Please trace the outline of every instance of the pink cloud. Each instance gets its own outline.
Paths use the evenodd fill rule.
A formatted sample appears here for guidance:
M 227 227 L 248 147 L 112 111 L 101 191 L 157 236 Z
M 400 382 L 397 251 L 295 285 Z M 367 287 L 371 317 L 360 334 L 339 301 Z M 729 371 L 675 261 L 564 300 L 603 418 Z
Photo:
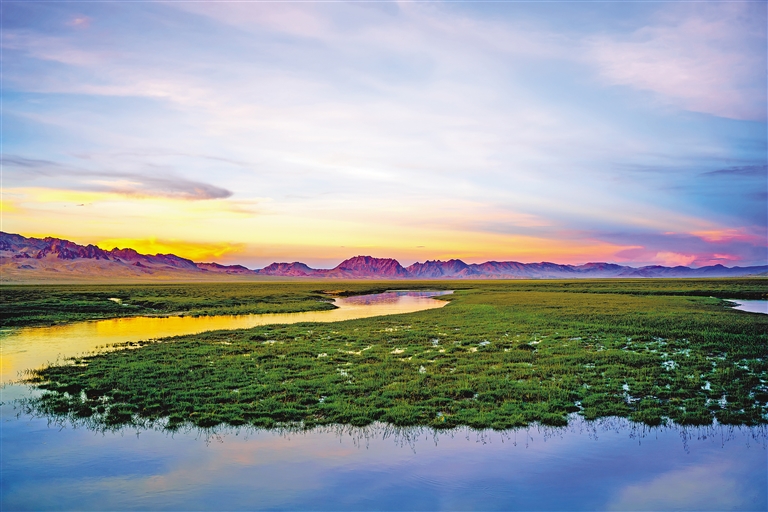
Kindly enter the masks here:
M 697 256 L 695 255 L 684 254 L 672 252 L 657 252 L 652 261 L 665 266 L 688 266 L 697 261 Z
M 690 110 L 734 119 L 761 120 L 766 119 L 766 95 L 764 78 L 766 70 L 765 50 L 766 38 L 764 4 L 717 3 L 699 7 L 691 14 L 690 9 L 675 5 L 659 23 L 641 28 L 626 38 L 611 36 L 597 36 L 588 42 L 587 57 L 597 64 L 602 79 L 613 85 L 624 85 L 652 92 L 665 102 Z
M 79 28 L 88 28 L 92 20 L 88 17 L 83 15 L 78 15 L 70 19 L 66 24 L 69 26 Z
M 698 237 L 707 242 L 722 242 L 727 243 L 737 241 L 751 243 L 759 245 L 765 245 L 766 241 L 765 236 L 761 235 L 748 233 L 745 228 L 737 228 L 733 229 L 725 229 L 701 231 L 692 232 L 690 234 Z
M 722 252 L 717 253 L 705 252 L 678 252 L 673 250 L 661 251 L 644 247 L 636 247 L 620 251 L 615 254 L 615 261 L 633 266 L 644 265 L 683 266 L 695 267 L 709 266 L 719 264 L 727 266 L 733 266 L 738 264 L 744 260 L 741 256 L 734 254 Z

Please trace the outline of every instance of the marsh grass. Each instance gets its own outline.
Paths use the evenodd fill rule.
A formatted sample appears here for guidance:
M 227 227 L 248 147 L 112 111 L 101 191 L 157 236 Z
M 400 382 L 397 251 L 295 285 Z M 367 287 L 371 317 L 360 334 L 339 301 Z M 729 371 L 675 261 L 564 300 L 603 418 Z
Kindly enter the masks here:
M 31 381 L 45 391 L 34 406 L 45 414 L 86 418 L 109 427 L 145 421 L 165 421 L 169 430 L 188 425 L 207 428 L 222 424 L 264 427 L 298 425 L 302 428 L 337 424 L 359 426 L 382 423 L 398 426 L 426 426 L 439 429 L 463 426 L 501 430 L 530 424 L 565 425 L 569 414 L 577 412 L 587 419 L 617 416 L 655 426 L 671 420 L 682 425 L 738 424 L 749 425 L 768 423 L 768 316 L 732 310 L 714 294 L 727 297 L 761 296 L 766 280 L 527 282 L 511 281 L 438 283 L 456 290 L 447 307 L 423 312 L 324 324 L 299 324 L 213 332 L 143 343 L 141 349 L 117 351 L 76 360 L 73 364 L 47 367 L 33 374 Z M 401 287 L 403 283 L 389 283 L 388 288 Z

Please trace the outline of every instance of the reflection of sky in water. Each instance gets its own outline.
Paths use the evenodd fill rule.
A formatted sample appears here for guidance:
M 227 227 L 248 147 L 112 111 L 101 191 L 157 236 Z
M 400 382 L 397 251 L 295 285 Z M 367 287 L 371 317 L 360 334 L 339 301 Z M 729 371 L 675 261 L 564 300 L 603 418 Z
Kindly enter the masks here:
M 449 294 L 453 292 L 449 291 L 416 291 L 402 290 L 400 291 L 390 291 L 382 293 L 347 297 L 339 300 L 343 303 L 349 305 L 359 305 L 398 304 L 417 303 L 424 299 Z
M 739 300 L 737 301 L 733 300 L 730 302 L 734 302 L 738 304 L 734 309 L 750 312 L 768 314 L 768 300 Z
M 158 431 L 99 433 L 83 428 L 49 426 L 46 419 L 17 418 L 4 406 L 2 438 L 4 456 L 2 471 L 3 510 L 19 508 L 46 509 L 246 509 L 273 508 L 337 510 L 384 509 L 588 510 L 605 509 L 766 510 L 767 502 L 766 429 L 751 428 L 635 429 L 627 421 L 614 419 L 591 425 L 577 419 L 566 429 L 542 429 L 535 427 L 504 433 L 459 430 L 436 434 L 426 429 L 401 432 L 379 426 L 367 430 L 329 429 L 293 434 L 229 429 L 221 436 L 206 437 L 198 432 L 180 432 L 172 436 Z
M 139 317 L 81 322 L 58 326 L 14 329 L 1 331 L 2 355 L 0 362 L 0 382 L 7 382 L 18 379 L 18 372 L 119 343 L 195 333 L 220 329 L 237 329 L 272 324 L 286 324 L 302 322 L 330 322 L 418 311 L 443 307 L 448 303 L 430 298 L 452 292 L 407 292 L 403 291 L 335 299 L 335 310 L 296 313 L 226 316 L 180 317 Z

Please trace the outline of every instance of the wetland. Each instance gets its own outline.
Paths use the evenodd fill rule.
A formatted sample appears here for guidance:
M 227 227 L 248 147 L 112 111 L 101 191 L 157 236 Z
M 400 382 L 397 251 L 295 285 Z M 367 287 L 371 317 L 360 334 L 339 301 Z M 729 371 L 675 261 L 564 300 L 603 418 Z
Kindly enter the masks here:
M 734 302 L 765 299 L 765 279 L 717 279 L 707 280 L 407 282 L 411 292 L 388 292 L 403 282 L 273 283 L 157 286 L 3 287 L 3 301 L 36 304 L 3 310 L 3 487 L 4 508 L 286 508 L 377 509 L 397 508 L 580 509 L 611 508 L 764 509 L 766 505 L 766 425 L 768 421 L 768 316 L 734 309 Z M 226 315 L 246 311 L 335 313 L 403 301 L 430 302 L 430 309 L 326 323 L 237 324 L 249 315 Z M 186 322 L 206 332 L 162 331 L 162 323 Z M 87 346 L 75 343 L 88 330 L 108 335 Z M 56 348 L 45 347 L 57 331 L 69 329 Z M 298 473 L 306 484 L 288 485 L 282 476 Z M 19 343 L 21 333 L 38 333 L 37 342 Z M 159 321 L 149 330 L 117 327 Z M 683 496 L 680 485 L 698 489 Z M 542 484 L 564 471 L 556 484 Z M 206 306 L 206 293 L 217 299 Z
M 576 412 L 588 419 L 619 415 L 651 426 L 671 421 L 684 425 L 732 424 L 751 425 L 765 423 L 768 409 L 768 316 L 733 310 L 730 303 L 711 295 L 752 296 L 760 293 L 763 279 L 664 282 L 498 282 L 448 283 L 455 292 L 439 298 L 450 300 L 448 307 L 402 315 L 382 316 L 341 322 L 259 326 L 248 329 L 214 331 L 165 339 L 130 342 L 134 350 L 117 350 L 39 369 L 29 376 L 29 382 L 44 391 L 35 405 L 47 413 L 91 417 L 109 427 L 137 421 L 166 421 L 169 430 L 188 423 L 204 428 L 220 424 L 261 426 L 347 424 L 361 426 L 379 422 L 402 426 L 456 427 L 506 429 L 536 423 L 565 426 L 568 414 Z

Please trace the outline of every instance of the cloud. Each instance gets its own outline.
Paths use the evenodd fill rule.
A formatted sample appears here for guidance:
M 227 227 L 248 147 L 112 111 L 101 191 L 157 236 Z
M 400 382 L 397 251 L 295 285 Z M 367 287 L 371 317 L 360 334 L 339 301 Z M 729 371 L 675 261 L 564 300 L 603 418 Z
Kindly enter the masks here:
M 654 261 L 665 266 L 688 266 L 695 262 L 698 259 L 696 255 L 683 254 L 672 252 L 657 252 L 654 257 Z
M 657 23 L 644 26 L 627 36 L 599 35 L 586 39 L 587 56 L 598 66 L 600 75 L 605 82 L 615 85 L 624 85 L 655 93 L 664 101 L 689 110 L 735 119 L 764 121 L 766 117 L 766 54 L 765 3 L 728 2 L 699 4 L 673 5 L 672 9 L 662 12 Z
M 747 166 L 739 166 L 709 171 L 701 174 L 701 176 L 708 177 L 729 177 L 727 178 L 736 177 L 760 177 L 768 179 L 768 165 L 751 165 Z
M 153 177 L 134 174 L 123 174 L 115 176 L 111 174 L 108 179 L 86 181 L 93 185 L 94 190 L 131 196 L 146 197 L 163 197 L 175 199 L 194 200 L 222 199 L 232 196 L 232 192 L 223 188 L 208 184 L 174 177 L 168 178 Z
M 143 239 L 121 238 L 111 238 L 97 241 L 96 245 L 106 250 L 114 248 L 132 248 L 143 254 L 173 254 L 190 259 L 197 262 L 219 260 L 223 257 L 236 255 L 242 253 L 246 246 L 242 243 L 231 243 L 221 242 L 217 243 L 205 242 L 194 242 L 172 239 L 161 239 L 155 238 Z
M 607 233 L 593 234 L 595 239 L 616 243 L 633 244 L 635 247 L 619 251 L 615 254 L 617 261 L 638 264 L 684 265 L 698 267 L 716 264 L 749 266 L 754 265 L 765 265 L 768 261 L 768 249 L 763 235 L 740 228 L 701 231 L 694 233 Z
M 570 248 L 599 247 L 588 259 L 642 245 L 644 261 L 735 254 L 749 262 L 761 255 L 753 241 L 737 240 L 711 247 L 696 237 L 645 241 L 643 233 L 708 231 L 763 222 L 752 211 L 764 212 L 765 192 L 744 177 L 759 176 L 765 131 L 710 116 L 683 116 L 636 101 L 651 96 L 682 109 L 724 111 L 761 102 L 749 89 L 761 66 L 753 42 L 765 38 L 739 7 L 651 4 L 610 14 L 598 12 L 589 27 L 515 3 L 479 11 L 467 5 L 392 3 L 384 7 L 345 3 L 156 3 L 121 6 L 120 16 L 90 5 L 66 6 L 57 23 L 87 14 L 97 30 L 52 29 L 27 14 L 6 32 L 8 100 L 5 104 L 8 130 L 19 134 L 5 150 L 37 159 L 8 156 L 6 182 L 60 190 L 107 192 L 131 214 L 135 196 L 195 200 L 230 198 L 235 189 L 239 201 L 165 202 L 162 219 L 174 208 L 184 213 L 215 207 L 225 222 L 208 227 L 211 240 L 230 232 L 261 237 L 265 243 L 325 243 L 390 244 L 411 228 L 407 244 L 436 247 L 433 233 L 445 234 L 439 250 L 448 253 L 471 234 L 495 240 L 484 245 L 509 251 L 519 238 L 558 240 Z M 251 217 L 269 216 L 269 224 L 232 227 L 233 216 L 244 223 Z M 589 233 L 611 231 L 630 233 L 614 244 Z M 555 249 L 538 245 L 524 257 L 545 260 Z M 171 232 L 148 226 L 156 236 L 180 236 L 176 224 Z M 659 172 L 627 172 L 627 166 Z M 391 226 L 384 235 L 372 226 Z
M 6 198 L 0 200 L 0 212 L 5 213 L 3 214 L 23 213 L 24 210 L 18 205 L 16 201 L 10 200 Z
M 66 24 L 71 27 L 80 28 L 84 29 L 89 27 L 92 21 L 90 17 L 82 15 L 76 15 L 71 18 Z
M 750 506 L 753 498 L 737 476 L 729 474 L 731 464 L 726 463 L 716 463 L 711 465 L 693 466 L 667 472 L 647 482 L 627 486 L 619 491 L 615 501 L 607 506 L 607 510 L 735 510 Z
M 756 245 L 766 245 L 766 240 L 764 230 L 760 231 L 756 230 L 749 231 L 745 228 L 728 228 L 724 229 L 717 229 L 697 231 L 692 232 L 691 235 L 698 237 L 707 242 L 714 242 L 727 243 L 737 241 L 742 242 L 752 243 Z
M 281 3 L 273 4 L 268 2 L 262 3 L 245 2 L 220 4 L 203 2 L 170 2 L 173 7 L 204 16 L 213 18 L 220 22 L 246 29 L 266 29 L 303 38 L 312 38 L 329 37 L 332 33 L 334 28 L 325 14 L 328 4 L 319 7 L 310 2 L 302 4 Z
M 103 45 L 99 48 L 80 48 L 69 39 L 65 37 L 48 35 L 25 30 L 6 30 L 0 43 L 3 49 L 9 54 L 8 50 L 22 53 L 29 57 L 44 61 L 49 61 L 81 67 L 104 66 L 117 57 L 112 51 L 105 50 Z M 72 26 L 83 28 L 87 27 L 87 20 L 84 24 Z
M 24 169 L 24 179 L 32 176 L 56 178 L 65 182 L 61 188 L 107 192 L 129 196 L 146 197 L 162 197 L 174 199 L 193 200 L 225 199 L 234 195 L 231 191 L 214 185 L 172 175 L 158 176 L 135 172 L 105 171 L 78 169 L 49 160 L 31 159 L 15 155 L 3 155 L 3 162 L 6 167 Z

